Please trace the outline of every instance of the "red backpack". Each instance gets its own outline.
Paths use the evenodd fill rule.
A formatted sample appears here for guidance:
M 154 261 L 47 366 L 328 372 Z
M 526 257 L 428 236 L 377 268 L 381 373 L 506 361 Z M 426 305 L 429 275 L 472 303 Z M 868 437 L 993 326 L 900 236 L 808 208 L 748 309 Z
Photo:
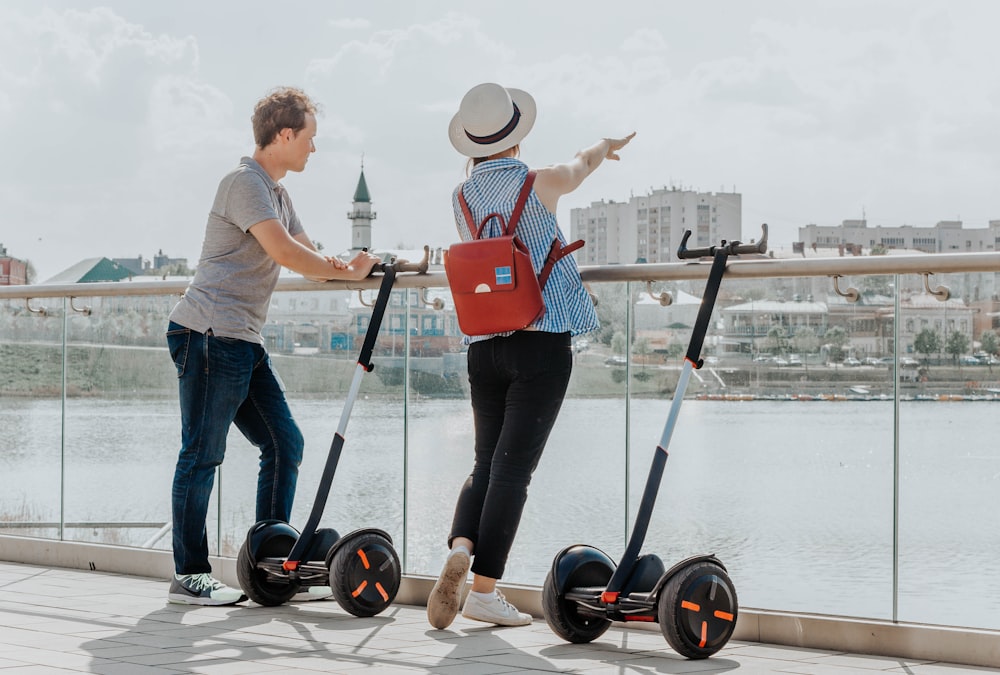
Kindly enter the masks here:
M 523 329 L 541 317 L 545 310 L 541 292 L 556 261 L 585 245 L 582 239 L 563 247 L 556 236 L 553 241 L 541 272 L 535 276 L 528 248 L 514 232 L 535 180 L 535 171 L 529 171 L 520 192 L 509 221 L 505 222 L 504 216 L 497 212 L 489 213 L 476 228 L 462 189 L 459 189 L 459 200 L 473 240 L 453 244 L 444 254 L 444 264 L 460 327 L 464 334 L 472 336 L 495 334 Z M 503 235 L 483 238 L 486 225 L 493 218 L 498 218 Z

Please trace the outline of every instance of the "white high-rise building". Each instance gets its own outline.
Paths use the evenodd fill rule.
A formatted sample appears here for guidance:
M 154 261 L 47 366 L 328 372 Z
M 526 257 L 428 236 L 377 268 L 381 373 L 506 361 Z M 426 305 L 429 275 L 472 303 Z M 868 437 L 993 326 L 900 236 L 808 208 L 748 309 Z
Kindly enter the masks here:
M 688 248 L 705 247 L 741 238 L 741 193 L 708 193 L 672 188 L 654 189 L 650 195 L 631 197 L 628 202 L 603 201 L 593 202 L 590 206 L 571 209 L 571 240 L 584 239 L 588 243 L 576 255 L 578 263 L 588 265 L 668 262 L 677 260 L 676 251 L 686 230 L 691 230 L 692 234 L 687 244 Z
M 1000 249 L 1000 220 L 989 220 L 987 227 L 965 228 L 962 221 L 940 221 L 933 226 L 924 227 L 907 225 L 895 226 L 869 226 L 866 220 L 844 220 L 841 225 L 825 226 L 810 224 L 799 228 L 799 240 L 805 248 L 837 248 L 850 245 L 859 246 L 865 251 L 877 247 L 888 249 L 910 249 L 933 253 L 984 252 Z

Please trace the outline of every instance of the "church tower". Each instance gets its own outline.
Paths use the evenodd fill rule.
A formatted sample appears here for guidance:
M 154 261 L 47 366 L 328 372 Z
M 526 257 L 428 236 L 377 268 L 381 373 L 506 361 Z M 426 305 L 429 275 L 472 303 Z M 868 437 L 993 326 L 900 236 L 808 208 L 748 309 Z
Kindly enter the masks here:
M 359 251 L 363 249 L 372 250 L 371 223 L 376 217 L 376 213 L 372 211 L 371 200 L 366 182 L 362 163 L 361 173 L 353 199 L 353 210 L 347 214 L 352 223 L 352 251 Z

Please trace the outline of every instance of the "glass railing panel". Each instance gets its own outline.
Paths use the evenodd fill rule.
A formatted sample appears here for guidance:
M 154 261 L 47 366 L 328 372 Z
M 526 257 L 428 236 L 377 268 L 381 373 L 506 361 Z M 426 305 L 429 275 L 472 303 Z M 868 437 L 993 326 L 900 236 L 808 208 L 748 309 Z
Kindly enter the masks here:
M 624 283 L 594 285 L 590 289 L 597 299 L 597 310 L 601 325 L 600 330 L 574 338 L 574 367 L 566 397 L 533 478 L 517 538 L 511 553 L 508 576 L 511 581 L 541 586 L 559 550 L 569 545 L 586 544 L 608 552 L 620 547 L 625 535 L 626 468 L 628 460 L 627 391 L 630 384 L 624 363 L 630 315 L 629 286 Z
M 919 277 L 909 277 L 909 292 L 901 298 L 900 352 L 908 360 L 901 366 L 899 438 L 899 616 L 901 620 L 1000 629 L 997 599 L 1000 594 L 1000 582 L 993 573 L 1000 550 L 995 532 L 1000 531 L 1000 515 L 994 507 L 1000 475 L 1000 450 L 997 443 L 997 398 L 1000 393 L 1000 366 L 996 358 L 996 319 L 992 314 L 995 274 L 991 274 L 937 275 L 931 278 L 930 290 L 942 284 L 951 290 L 948 300 L 940 300 L 926 292 Z
M 849 307 L 833 326 L 827 323 L 839 301 L 826 279 L 732 281 L 724 279 L 702 353 L 704 367 L 693 372 L 668 450 L 669 456 L 644 550 L 659 555 L 668 567 L 689 556 L 715 552 L 730 571 L 743 606 L 885 618 L 891 616 L 892 546 L 892 403 L 879 397 L 891 394 L 886 366 L 844 363 L 850 352 L 831 343 L 840 331 L 859 323 Z M 668 307 L 638 303 L 631 359 L 649 366 L 653 358 L 660 385 L 644 396 L 633 394 L 631 424 L 633 466 L 630 517 L 634 515 L 654 451 L 661 440 L 705 282 L 679 283 L 672 288 L 676 302 Z
M 463 345 L 455 313 L 449 301 L 441 311 L 419 302 L 419 291 L 410 292 L 410 339 L 409 344 L 407 421 L 406 560 L 406 573 L 437 576 L 443 563 L 456 500 L 460 489 L 472 467 L 474 437 L 467 368 L 467 346 Z M 428 302 L 442 295 L 438 289 L 428 289 Z
M 416 293 L 403 289 L 392 292 L 372 354 L 373 371 L 362 374 L 360 394 L 351 411 L 345 438 L 344 452 L 333 486 L 328 509 L 329 523 L 342 534 L 361 528 L 377 528 L 389 534 L 401 559 L 404 555 L 404 508 L 406 401 L 407 333 L 410 329 L 407 307 Z M 356 370 L 360 347 L 374 309 L 359 302 L 373 303 L 377 293 L 372 290 L 363 293 L 341 294 L 348 302 L 355 331 L 354 343 L 350 351 L 353 375 Z M 343 395 L 331 401 L 328 430 L 334 430 L 344 410 Z M 328 442 L 333 433 L 326 433 Z
M 60 504 L 61 476 L 63 302 L 58 299 L 49 299 L 44 303 L 34 300 L 30 304 L 35 310 L 47 305 L 46 314 L 29 311 L 24 299 L 0 301 L 0 533 L 55 539 L 60 536 L 61 514 Z
M 716 553 L 729 568 L 745 607 L 997 628 L 991 533 L 1000 525 L 990 509 L 1000 464 L 989 422 L 1000 388 L 994 273 L 940 274 L 929 278 L 914 274 L 839 277 L 835 287 L 829 276 L 725 280 L 702 355 L 706 362 L 691 380 L 644 549 L 671 564 L 691 554 Z M 0 304 L 0 488 L 0 533 L 171 548 L 169 533 L 153 528 L 169 520 L 169 491 L 180 438 L 175 375 L 162 337 L 173 296 L 33 299 L 32 308 L 48 305 L 47 314 L 29 311 L 21 298 Z M 568 395 L 533 481 L 505 581 L 539 586 L 557 550 L 574 543 L 590 543 L 617 558 L 625 544 L 674 391 L 704 281 L 655 282 L 653 292 L 671 291 L 675 303 L 664 308 L 640 282 L 595 282 L 603 331 L 574 340 L 575 367 Z M 323 524 L 341 531 L 374 526 L 390 532 L 410 574 L 438 574 L 457 493 L 472 464 L 472 424 L 464 357 L 453 312 L 422 306 L 416 289 L 398 289 L 376 345 L 374 373 L 364 374 Z M 351 291 L 281 291 L 276 296 L 264 337 L 307 442 L 293 525 L 304 526 L 356 364 L 360 340 L 370 312 Z M 234 556 L 253 521 L 258 452 L 234 429 L 209 518 L 211 552 Z M 948 303 L 933 297 L 938 284 L 951 288 Z
M 74 524 L 65 531 L 65 540 L 143 547 L 170 523 L 170 486 L 180 438 L 176 372 L 165 345 L 166 318 L 177 296 L 157 296 L 75 297 L 67 319 L 65 437 L 65 477 L 64 508 L 67 521 Z M 170 548 L 170 536 L 163 536 L 148 545 L 157 548 Z
M 345 407 L 372 309 L 361 304 L 358 292 L 335 291 L 301 292 L 275 292 L 263 336 L 273 365 L 283 382 L 291 411 L 304 436 L 305 444 L 291 523 L 298 530 L 304 527 L 316 500 L 320 480 Z M 350 411 L 341 455 L 319 526 L 333 528 L 342 535 L 356 529 L 374 527 L 388 532 L 397 546 L 402 540 L 404 416 L 403 379 L 406 335 L 401 323 L 405 316 L 401 303 L 406 291 L 394 291 L 373 354 L 374 371 L 362 375 L 359 394 Z M 235 428 L 230 433 L 223 475 L 221 533 L 223 554 L 236 555 L 249 527 L 256 521 L 255 500 L 259 454 Z M 364 291 L 364 302 L 373 302 L 375 291 Z

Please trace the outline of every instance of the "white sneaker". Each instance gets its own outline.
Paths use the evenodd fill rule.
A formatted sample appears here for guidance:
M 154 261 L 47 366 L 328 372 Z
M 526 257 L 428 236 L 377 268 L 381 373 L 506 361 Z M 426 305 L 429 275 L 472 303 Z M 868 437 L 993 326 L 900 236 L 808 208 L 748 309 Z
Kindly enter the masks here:
M 496 590 L 488 600 L 482 600 L 479 593 L 470 593 L 467 598 L 462 613 L 463 617 L 474 620 L 505 626 L 521 626 L 532 624 L 532 616 L 519 611 L 507 601 L 500 591 Z
M 471 561 L 467 552 L 463 549 L 455 549 L 447 558 L 443 569 L 428 598 L 427 613 L 429 623 L 436 629 L 445 629 L 450 625 L 459 611 L 460 595 L 466 581 Z
M 292 602 L 303 602 L 317 600 L 325 600 L 333 596 L 332 588 L 328 586 L 309 586 L 304 588 L 294 595 L 290 600 Z
M 184 575 L 174 575 L 168 591 L 168 602 L 178 604 L 219 606 L 236 604 L 247 599 L 241 590 L 230 588 L 207 573 Z

